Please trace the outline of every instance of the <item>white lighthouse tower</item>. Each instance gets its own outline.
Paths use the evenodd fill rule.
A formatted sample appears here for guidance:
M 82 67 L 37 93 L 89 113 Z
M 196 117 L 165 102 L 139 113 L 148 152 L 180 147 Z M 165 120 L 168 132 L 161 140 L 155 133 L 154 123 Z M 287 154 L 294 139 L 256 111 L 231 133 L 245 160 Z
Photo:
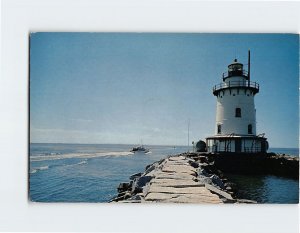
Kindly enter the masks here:
M 222 80 L 223 82 L 213 87 L 213 93 L 217 98 L 216 124 L 215 127 L 215 135 L 211 137 L 206 138 L 207 148 L 208 152 L 235 152 L 242 153 L 240 152 L 253 153 L 266 152 L 268 148 L 268 144 L 267 140 L 264 136 L 264 134 L 256 135 L 256 111 L 254 101 L 254 97 L 259 91 L 259 84 L 255 82 L 250 81 L 250 50 L 248 53 L 248 72 L 244 70 L 243 64 L 238 62 L 236 58 L 233 63 L 228 66 L 228 71 L 223 75 Z

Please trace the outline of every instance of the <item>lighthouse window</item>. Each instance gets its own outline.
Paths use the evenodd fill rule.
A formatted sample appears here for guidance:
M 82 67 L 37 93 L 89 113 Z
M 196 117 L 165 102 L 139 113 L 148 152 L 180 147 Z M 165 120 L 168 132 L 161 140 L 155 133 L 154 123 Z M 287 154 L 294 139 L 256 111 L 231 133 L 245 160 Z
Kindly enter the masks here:
M 221 134 L 221 125 L 217 125 L 217 133 L 220 134 Z
M 235 111 L 235 117 L 241 117 L 241 108 L 236 108 Z
M 248 127 L 248 134 L 252 134 L 252 124 L 249 124 Z

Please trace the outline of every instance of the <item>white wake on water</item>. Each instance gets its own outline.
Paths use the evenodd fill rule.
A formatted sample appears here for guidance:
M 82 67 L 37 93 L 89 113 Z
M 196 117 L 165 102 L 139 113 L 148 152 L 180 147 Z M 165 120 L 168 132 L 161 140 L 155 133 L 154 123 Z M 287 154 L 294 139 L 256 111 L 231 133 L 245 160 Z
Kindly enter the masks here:
M 46 170 L 50 168 L 49 166 L 43 166 L 39 167 L 36 167 L 31 169 L 30 172 L 32 174 L 33 174 L 39 171 Z M 66 164 L 58 165 L 58 166 L 62 167 L 69 167 L 79 165 L 83 165 L 88 163 L 87 160 L 84 160 L 78 163 L 73 164 L 69 164 L 65 165 Z M 55 166 L 56 167 L 57 167 L 57 165 Z
M 78 165 L 83 165 L 88 163 L 87 160 L 84 160 L 78 163 L 73 164 L 61 165 L 63 167 L 72 167 Z
M 41 170 L 45 170 L 49 168 L 49 166 L 43 166 L 41 167 L 33 168 L 30 172 L 31 174 L 32 172 L 32 174 L 37 172 Z
M 77 165 L 87 164 L 87 160 L 82 160 L 84 161 L 79 162 Z
M 64 159 L 78 158 L 87 159 L 100 157 L 111 156 L 126 156 L 133 155 L 134 153 L 126 151 L 124 152 L 107 152 L 89 153 L 76 153 L 60 154 L 40 155 L 30 156 L 30 161 L 34 162 L 35 161 L 57 160 Z

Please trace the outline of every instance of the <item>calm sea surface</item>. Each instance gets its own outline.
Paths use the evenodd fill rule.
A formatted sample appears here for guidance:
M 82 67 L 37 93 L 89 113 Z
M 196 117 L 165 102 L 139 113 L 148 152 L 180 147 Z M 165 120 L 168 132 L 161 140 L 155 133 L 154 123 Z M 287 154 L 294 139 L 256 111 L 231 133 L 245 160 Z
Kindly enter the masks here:
M 167 156 L 176 154 L 187 151 L 187 147 L 157 146 L 145 146 L 152 151 L 146 154 L 142 153 L 138 153 L 134 154 L 129 152 L 133 145 L 98 145 L 76 144 L 41 144 L 32 143 L 30 146 L 30 166 L 29 170 L 30 186 L 30 196 L 31 200 L 41 202 L 107 202 L 117 194 L 117 188 L 120 182 L 128 182 L 130 175 L 144 171 L 145 167 L 149 164 Z M 262 203 L 298 203 L 299 181 L 272 176 L 244 176 L 230 175 L 230 178 L 240 187 L 240 196 L 244 198 L 252 199 Z M 298 149 L 272 148 L 268 151 L 298 156 Z

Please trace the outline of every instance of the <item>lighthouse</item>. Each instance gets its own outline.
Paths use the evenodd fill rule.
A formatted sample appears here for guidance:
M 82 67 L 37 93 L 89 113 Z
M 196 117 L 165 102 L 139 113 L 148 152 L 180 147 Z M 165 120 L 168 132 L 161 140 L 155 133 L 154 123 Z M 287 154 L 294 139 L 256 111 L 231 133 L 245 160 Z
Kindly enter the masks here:
M 223 74 L 221 83 L 213 87 L 213 94 L 217 99 L 217 104 L 215 130 L 215 135 L 206 138 L 207 150 L 209 152 L 223 152 L 246 153 L 257 153 L 266 152 L 268 148 L 268 143 L 263 134 L 256 135 L 256 112 L 254 98 L 257 93 L 259 93 L 259 84 L 250 80 L 250 51 L 248 51 L 248 70 L 246 71 L 243 64 L 234 59 L 233 63 L 229 64 L 227 72 Z

